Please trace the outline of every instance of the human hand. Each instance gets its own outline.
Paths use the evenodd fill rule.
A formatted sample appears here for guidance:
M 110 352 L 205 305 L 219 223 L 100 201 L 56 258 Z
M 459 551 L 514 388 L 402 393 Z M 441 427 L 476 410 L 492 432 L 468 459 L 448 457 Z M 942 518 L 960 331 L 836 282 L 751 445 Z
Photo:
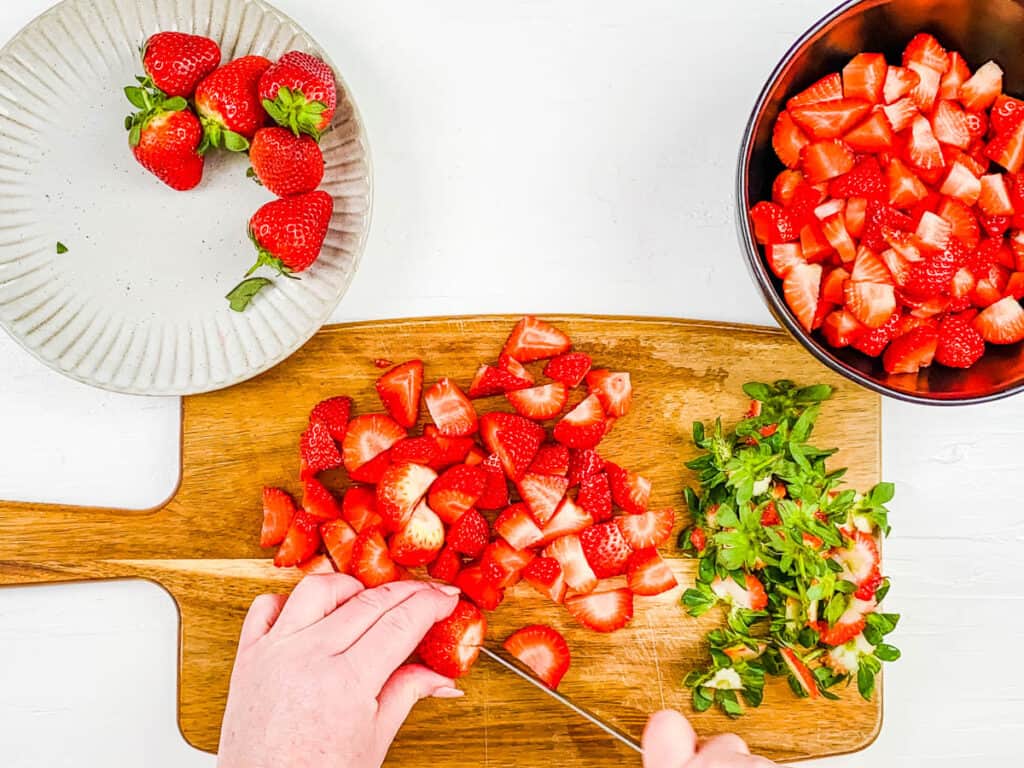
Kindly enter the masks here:
M 417 664 L 403 664 L 433 624 L 449 615 L 458 603 L 458 590 L 450 585 L 411 581 L 395 582 L 367 590 L 355 579 L 343 574 L 307 575 L 290 595 L 261 595 L 255 599 L 243 624 L 222 727 L 218 768 L 317 768 L 323 767 L 376 768 L 381 765 L 398 730 L 417 701 L 427 697 L 450 698 L 462 695 L 452 680 Z
M 722 734 L 699 744 L 694 730 L 685 717 L 675 710 L 663 710 L 651 716 L 644 731 L 642 739 L 643 753 L 643 768 L 777 768 L 776 764 L 764 758 L 751 755 L 744 741 L 734 734 Z

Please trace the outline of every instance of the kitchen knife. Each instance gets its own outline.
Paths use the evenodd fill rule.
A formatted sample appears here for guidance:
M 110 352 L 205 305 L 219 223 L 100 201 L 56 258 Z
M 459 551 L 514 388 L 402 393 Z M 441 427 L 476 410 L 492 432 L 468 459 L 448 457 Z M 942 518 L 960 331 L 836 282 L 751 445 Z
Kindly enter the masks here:
M 522 668 L 518 664 L 507 659 L 485 646 L 480 646 L 480 652 L 504 668 L 531 684 L 617 740 L 639 753 L 643 753 L 641 745 L 628 735 L 549 687 L 531 673 Z

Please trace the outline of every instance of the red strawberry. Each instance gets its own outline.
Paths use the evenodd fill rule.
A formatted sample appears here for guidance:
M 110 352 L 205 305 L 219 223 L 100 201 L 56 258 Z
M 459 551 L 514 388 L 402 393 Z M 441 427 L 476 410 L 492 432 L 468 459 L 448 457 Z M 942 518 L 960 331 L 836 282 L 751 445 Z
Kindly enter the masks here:
M 972 141 L 966 114 L 962 108 L 954 101 L 945 100 L 938 102 L 931 119 L 931 126 L 933 135 L 940 143 L 962 149 L 968 148 Z
M 437 470 L 459 463 L 465 463 L 475 445 L 473 437 L 448 437 L 441 434 L 433 424 L 426 424 L 423 429 L 423 435 L 435 441 L 441 454 L 430 466 Z
M 513 633 L 503 644 L 504 649 L 532 670 L 536 676 L 550 688 L 555 689 L 570 667 L 570 653 L 568 645 L 563 636 L 549 626 L 541 625 L 529 625 Z
M 884 107 L 882 110 L 893 131 L 899 133 L 909 127 L 919 112 L 912 99 L 908 96 Z
M 927 118 L 922 115 L 918 115 L 911 121 L 911 131 L 906 148 L 906 156 L 909 162 L 919 170 L 925 171 L 944 167 L 945 162 L 940 145 L 934 134 Z
M 882 325 L 874 329 L 869 329 L 860 324 L 860 331 L 851 342 L 851 346 L 867 355 L 876 357 L 882 353 L 891 341 L 898 333 L 897 329 L 901 320 L 900 312 L 893 312 L 889 319 Z
M 969 67 L 961 55 L 957 52 L 949 52 L 949 67 L 941 79 L 938 97 L 942 99 L 958 99 L 960 85 L 972 76 Z
M 647 511 L 651 488 L 650 481 L 637 473 L 628 471 L 608 461 L 605 470 L 610 482 L 612 497 L 618 506 L 630 514 L 641 514 Z
M 509 493 L 506 478 L 498 455 L 492 453 L 480 464 L 480 468 L 485 472 L 486 478 L 485 488 L 476 503 L 479 509 L 488 510 L 501 509 L 509 504 Z
M 509 506 L 494 520 L 494 530 L 516 549 L 523 549 L 537 544 L 543 537 L 542 532 L 529 512 L 527 505 L 523 503 L 518 503 Z
M 992 105 L 1003 90 L 1003 70 L 992 60 L 979 67 L 971 77 L 960 86 L 959 97 L 965 109 L 975 111 L 987 109 Z
M 864 326 L 845 309 L 832 311 L 826 318 L 822 328 L 822 333 L 831 347 L 838 348 L 848 346 L 858 338 L 865 330 Z
M 425 501 L 421 501 L 415 508 L 405 526 L 391 538 L 390 553 L 393 560 L 398 564 L 411 567 L 425 565 L 435 559 L 445 543 L 445 530 L 440 518 L 433 512 Z
M 320 59 L 309 54 L 297 51 L 287 53 L 265 71 L 259 79 L 258 86 L 259 97 L 266 112 L 280 125 L 293 131 L 295 135 L 306 133 L 318 140 L 320 134 L 329 124 L 337 105 L 337 96 L 333 73 L 328 65 Z
M 257 261 L 250 272 L 261 266 L 268 266 L 284 274 L 304 271 L 318 258 L 333 213 L 334 199 L 321 189 L 311 192 L 271 201 L 263 205 L 254 213 L 249 222 L 250 236 L 258 251 Z
M 924 211 L 921 217 L 915 233 L 921 246 L 934 251 L 943 251 L 949 243 L 952 232 L 952 225 L 931 211 Z
M 920 82 L 920 76 L 915 72 L 904 67 L 888 66 L 883 89 L 883 99 L 886 104 L 892 104 L 909 95 Z
M 983 356 L 985 351 L 985 341 L 981 334 L 968 322 L 956 316 L 948 316 L 940 323 L 938 342 L 935 355 L 935 361 L 948 367 L 961 368 L 968 368 Z
M 278 488 L 264 487 L 262 491 L 263 515 L 263 521 L 260 539 L 260 546 L 265 548 L 278 545 L 284 540 L 296 511 L 295 505 L 290 495 L 286 492 Z
M 579 484 L 582 479 L 594 475 L 603 471 L 605 462 L 593 449 L 575 449 L 570 452 L 570 462 L 568 475 L 570 487 Z
M 571 448 L 595 448 L 606 433 L 610 425 L 605 416 L 605 412 L 597 395 L 590 394 L 556 424 L 553 431 L 554 439 Z
M 480 565 L 473 565 L 464 569 L 456 576 L 454 584 L 471 600 L 484 611 L 491 611 L 496 609 L 504 599 L 504 590 L 493 585 L 487 578 Z
M 861 100 L 847 98 L 795 107 L 789 110 L 793 119 L 800 128 L 814 140 L 837 139 L 860 122 L 871 111 L 871 103 Z
M 885 323 L 896 309 L 896 301 L 893 286 L 874 283 L 858 282 L 850 280 L 845 287 L 846 307 L 857 320 L 869 328 L 876 328 Z
M 907 66 L 911 63 L 917 63 L 935 70 L 942 74 L 946 72 L 950 65 L 949 55 L 933 35 L 925 33 L 918 33 L 908 44 L 904 50 L 902 57 L 903 66 Z
M 627 543 L 635 550 L 645 549 L 659 546 L 667 541 L 675 525 L 675 512 L 670 507 L 634 515 L 627 514 L 615 518 L 615 522 L 622 532 Z
M 575 352 L 563 354 L 550 360 L 546 365 L 543 372 L 545 376 L 571 387 L 578 386 L 590 370 L 592 363 L 590 356 L 584 353 Z
M 389 452 L 389 459 L 394 463 L 410 462 L 432 466 L 442 457 L 441 449 L 433 438 L 423 436 L 419 437 L 407 437 L 400 440 L 393 445 Z
M 445 523 L 453 524 L 475 505 L 487 486 L 487 473 L 482 467 L 459 464 L 448 469 L 434 482 L 429 491 L 428 502 L 430 506 Z
M 462 561 L 458 553 L 449 546 L 445 546 L 441 551 L 436 559 L 427 568 L 428 575 L 435 579 L 449 583 L 454 583 L 462 567 Z
M 349 488 L 343 499 L 342 506 L 342 517 L 359 533 L 370 527 L 377 526 L 383 526 L 383 520 L 377 512 L 376 507 L 376 493 L 374 488 L 356 485 Z
M 542 538 L 537 544 L 542 546 L 568 534 L 577 534 L 593 525 L 595 521 L 590 514 L 570 498 L 566 497 L 562 501 L 552 517 L 542 528 Z
M 869 534 L 856 530 L 844 547 L 835 549 L 831 558 L 842 567 L 837 576 L 860 587 L 870 582 L 877 582 L 880 564 L 880 557 L 877 545 L 873 537 Z
M 830 196 L 837 199 L 843 199 L 855 196 L 884 199 L 888 192 L 888 185 L 883 175 L 877 159 L 872 156 L 866 156 L 856 163 L 849 172 L 832 180 L 829 184 L 828 188 Z
M 937 213 L 939 217 L 951 226 L 951 236 L 967 246 L 972 247 L 976 246 L 980 238 L 980 231 L 977 219 L 971 209 L 958 199 L 946 199 L 940 205 Z
M 568 399 L 568 388 L 564 383 L 555 382 L 546 385 L 524 389 L 520 389 L 506 393 L 506 397 L 520 415 L 538 421 L 549 419 L 558 415 L 564 407 Z
M 450 437 L 462 437 L 476 432 L 478 425 L 477 414 L 471 402 L 456 384 L 447 378 L 442 378 L 425 392 L 424 397 L 429 412 L 434 423 L 442 435 Z
M 787 303 L 800 325 L 808 331 L 812 329 L 814 318 L 817 310 L 822 273 L 822 268 L 820 264 L 797 264 L 789 272 L 783 280 L 783 293 Z
M 625 588 L 620 588 L 607 591 L 573 596 L 566 599 L 565 604 L 569 612 L 579 623 L 588 628 L 600 632 L 609 632 L 624 628 L 633 618 L 633 596 L 631 591 Z
M 567 352 L 572 345 L 568 336 L 553 326 L 533 316 L 525 316 L 515 326 L 504 346 L 503 353 L 522 363 L 553 357 Z
M 558 476 L 527 473 L 516 483 L 520 496 L 529 508 L 531 513 L 538 524 L 543 527 L 554 514 L 568 487 L 568 479 Z
M 486 618 L 476 606 L 464 600 L 460 600 L 451 615 L 434 625 L 426 634 L 417 649 L 417 653 L 426 665 L 439 674 L 454 678 L 465 675 L 475 663 L 486 634 L 487 624 Z
M 296 136 L 286 129 L 277 126 L 258 129 L 251 143 L 249 155 L 253 175 L 267 190 L 281 198 L 313 191 L 320 185 L 324 171 L 323 155 L 317 142 L 308 136 Z
M 602 472 L 598 474 L 589 476 L 582 479 L 577 497 L 577 503 L 597 522 L 603 522 L 612 518 L 612 496 L 608 476 Z
M 740 585 L 731 577 L 723 578 L 716 576 L 710 586 L 713 593 L 721 599 L 737 607 L 749 610 L 759 611 L 766 609 L 768 602 L 767 594 L 761 581 L 755 575 L 747 573 L 745 577 L 745 586 Z
M 773 126 L 772 143 L 773 149 L 780 160 L 789 168 L 797 168 L 800 164 L 802 150 L 811 142 L 806 135 L 794 121 L 789 111 L 782 111 Z
M 308 560 L 299 564 L 298 568 L 305 574 L 335 573 L 336 571 L 330 559 L 325 554 L 317 554 Z
M 369 589 L 399 579 L 400 572 L 392 560 L 386 543 L 382 534 L 378 528 L 372 526 L 360 533 L 353 545 L 350 573 Z
M 843 94 L 846 99 L 861 99 L 873 103 L 881 101 L 888 68 L 884 54 L 878 53 L 859 53 L 842 69 Z
M 561 566 L 556 559 L 548 557 L 537 557 L 522 571 L 522 579 L 528 583 L 543 595 L 550 597 L 555 603 L 561 603 L 564 599 L 567 588 Z
M 470 449 L 466 456 L 465 463 L 471 466 L 477 466 L 483 463 L 488 457 L 484 451 L 474 444 Z
M 1014 209 L 1004 175 L 1000 174 L 991 174 L 980 177 L 979 188 L 978 207 L 988 216 L 1006 217 L 1014 214 Z M 1002 232 L 992 234 L 998 237 Z
M 342 458 L 327 425 L 322 420 L 311 420 L 310 424 L 300 437 L 300 457 L 304 467 L 306 476 L 311 477 L 320 472 L 335 468 L 342 465 Z
M 432 483 L 437 479 L 437 474 L 429 467 L 412 463 L 392 464 L 383 474 L 376 490 L 376 505 L 378 514 L 382 517 L 386 529 L 392 531 L 400 531 L 407 525 L 416 507 L 425 496 Z
M 462 515 L 452 526 L 448 535 L 448 545 L 454 550 L 470 557 L 478 557 L 483 551 L 490 539 L 490 533 L 487 521 L 477 510 L 471 509 Z
M 831 73 L 816 82 L 806 89 L 788 100 L 786 108 L 790 109 L 803 105 L 841 99 L 843 95 L 842 81 L 840 73 Z
M 930 366 L 935 354 L 938 340 L 938 335 L 934 328 L 924 326 L 920 326 L 893 340 L 883 355 L 883 364 L 886 372 L 891 374 L 912 373 L 917 373 L 920 368 Z
M 886 249 L 889 245 L 883 235 L 883 231 L 887 228 L 894 231 L 911 232 L 915 226 L 912 220 L 892 207 L 874 200 L 869 200 L 866 212 L 866 221 L 862 240 L 862 244 L 876 252 L 880 252 Z
M 862 246 L 858 252 L 849 279 L 858 282 L 868 282 L 885 284 L 893 282 L 891 272 L 882 259 L 868 248 Z M 839 297 L 840 301 L 835 303 L 842 303 L 844 295 Z
M 820 694 L 816 679 L 805 663 L 801 660 L 790 647 L 782 647 L 779 651 L 785 663 L 795 681 L 804 694 L 813 699 L 819 698 Z
M 342 512 L 341 508 L 332 493 L 322 484 L 314 479 L 304 481 L 302 507 L 306 513 L 318 518 L 330 520 L 339 518 Z
M 574 534 L 569 534 L 556 539 L 546 546 L 543 556 L 553 558 L 559 562 L 567 585 L 577 592 L 582 593 L 590 592 L 596 587 L 598 580 L 587 560 L 578 536 Z
M 522 476 L 532 462 L 545 435 L 543 428 L 520 416 L 506 413 L 488 413 L 480 419 L 480 430 L 483 441 L 488 450 L 497 455 L 507 476 L 514 480 Z
M 529 549 L 517 549 L 513 547 L 505 540 L 498 538 L 488 544 L 481 557 L 480 566 L 485 578 L 494 586 L 502 589 L 511 587 L 519 582 L 521 572 L 537 555 Z
M 220 65 L 221 51 L 216 42 L 208 37 L 173 31 L 163 31 L 150 36 L 143 45 L 142 60 L 144 69 L 153 85 L 169 96 L 190 98 L 195 91 L 197 84 Z
M 352 402 L 350 397 L 339 396 L 323 400 L 314 407 L 310 415 L 310 423 L 319 422 L 325 426 L 333 440 L 342 442 L 347 431 Z
M 876 153 L 886 151 L 892 148 L 894 143 L 893 128 L 884 109 L 872 113 L 867 119 L 847 133 L 842 140 L 852 149 L 857 152 L 867 152 Z
M 249 148 L 249 142 L 266 120 L 266 115 L 258 94 L 258 85 L 261 77 L 271 65 L 269 60 L 260 56 L 245 56 L 227 63 L 216 69 L 200 81 L 196 88 L 194 102 L 204 128 L 206 145 L 225 148 L 231 151 L 244 151 Z
M 769 244 L 789 242 L 795 240 L 798 234 L 793 220 L 790 216 L 782 207 L 767 201 L 761 201 L 754 205 L 749 213 L 754 229 L 755 239 L 762 244 Z
M 627 575 L 629 588 L 634 594 L 639 595 L 651 596 L 663 593 L 678 586 L 678 582 L 667 562 L 663 560 L 656 549 L 651 548 L 637 551 L 632 554 L 627 564 Z
M 808 144 L 801 152 L 801 167 L 808 181 L 814 184 L 832 179 L 850 171 L 854 164 L 855 158 L 849 147 L 843 142 L 839 140 L 824 140 Z
M 998 134 L 1010 131 L 1018 125 L 1024 118 L 1024 102 L 1001 94 L 996 99 L 990 113 L 991 127 Z
M 319 519 L 308 514 L 301 510 L 297 510 L 278 551 L 274 558 L 274 566 L 279 567 L 289 567 L 298 565 L 315 554 L 320 544 Z
M 1007 296 L 985 308 L 974 320 L 974 326 L 986 341 L 997 344 L 1009 344 L 1024 340 L 1024 311 L 1018 301 L 1011 296 Z
M 375 485 L 380 482 L 384 473 L 391 465 L 389 452 L 385 451 L 374 458 L 349 473 L 350 479 L 355 482 L 372 484 Z
M 766 247 L 766 258 L 770 268 L 777 277 L 784 278 L 795 265 L 805 262 L 800 243 L 790 243 L 780 244 L 776 243 Z
M 382 454 L 398 441 L 406 436 L 405 430 L 390 418 L 381 414 L 361 415 L 350 421 L 343 442 L 342 448 L 344 467 L 351 473 Z
M 423 362 L 417 359 L 406 362 L 394 367 L 376 380 L 375 388 L 386 411 L 400 426 L 412 428 L 418 420 L 420 398 L 423 386 Z
M 152 106 L 144 106 L 141 111 L 129 117 L 126 121 L 129 131 L 129 144 L 136 159 L 143 167 L 173 189 L 182 191 L 194 188 L 201 181 L 205 159 L 199 150 L 202 137 L 202 129 L 198 120 L 179 96 Z M 131 87 L 130 91 L 143 93 L 144 89 Z
M 832 247 L 823 234 L 816 219 L 801 228 L 800 235 L 800 247 L 804 262 L 815 263 L 822 261 L 831 255 L 833 251 Z
M 619 527 L 613 523 L 602 523 L 590 527 L 579 533 L 579 539 L 587 560 L 598 579 L 619 575 L 623 572 L 632 550 L 624 538 Z
M 903 289 L 907 297 L 924 301 L 948 292 L 950 283 L 960 266 L 956 260 L 954 251 L 948 249 L 939 253 L 935 253 L 925 259 L 912 265 L 909 277 Z
M 993 160 L 1011 173 L 1017 173 L 1024 164 L 1024 121 L 1020 121 L 1013 128 L 1003 133 L 998 134 L 984 149 L 985 156 Z
M 940 189 L 941 194 L 955 198 L 968 206 L 974 205 L 982 191 L 982 186 L 980 181 L 962 162 L 958 161 L 951 166 L 948 174 Z
M 346 573 L 350 570 L 355 541 L 358 537 L 357 533 L 346 521 L 338 519 L 326 522 L 321 525 L 320 533 L 325 547 L 338 572 Z
M 492 395 L 501 394 L 530 387 L 533 382 L 501 368 L 497 368 L 484 364 L 479 367 L 470 386 L 468 393 L 471 398 L 483 397 Z
M 546 443 L 540 447 L 529 469 L 530 473 L 566 476 L 568 472 L 570 458 L 569 449 L 559 443 Z
M 624 417 L 632 405 L 632 386 L 629 372 L 615 372 L 602 369 L 591 371 L 585 376 L 589 393 L 596 395 L 606 415 L 615 418 Z
M 498 368 L 509 373 L 516 378 L 524 380 L 531 386 L 534 382 L 534 377 L 520 362 L 505 352 L 499 354 L 498 364 Z

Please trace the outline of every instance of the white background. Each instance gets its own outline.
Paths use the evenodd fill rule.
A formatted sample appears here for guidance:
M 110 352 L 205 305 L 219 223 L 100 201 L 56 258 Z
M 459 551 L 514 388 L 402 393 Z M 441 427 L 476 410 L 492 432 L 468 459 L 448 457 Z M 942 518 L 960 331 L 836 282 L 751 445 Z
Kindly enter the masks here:
M 717 0 L 713 2 L 578 0 L 485 3 L 469 0 L 355 2 L 351 0 L 279 0 L 277 5 L 314 33 L 342 69 L 365 119 L 375 163 L 375 214 L 364 262 L 334 321 L 438 314 L 544 311 L 666 315 L 772 323 L 742 266 L 733 226 L 733 164 L 747 111 L 768 72 L 794 37 L 833 5 L 827 0 Z M 1024 738 L 1024 669 L 1017 650 L 1024 627 L 1024 578 L 1016 561 L 1024 534 L 1019 497 L 1024 458 L 1020 440 L 1024 398 L 981 407 L 936 410 L 885 402 L 884 475 L 898 484 L 886 567 L 895 580 L 888 607 L 905 615 L 895 640 L 905 657 L 887 669 L 884 732 L 868 752 L 820 763 L 828 768 L 862 766 L 950 768 L 965 765 L 1019 766 Z M 169 597 L 153 585 L 130 583 L 0 589 L 0 753 L 9 767 L 76 766 L 212 768 L 214 759 L 185 745 L 175 721 L 177 614 Z M 166 499 L 177 481 L 179 402 L 108 395 L 62 379 L 0 337 L 0 498 L 147 507 Z M 0 4 L 0 38 L 7 38 L 48 5 L 47 0 L 6 0 Z

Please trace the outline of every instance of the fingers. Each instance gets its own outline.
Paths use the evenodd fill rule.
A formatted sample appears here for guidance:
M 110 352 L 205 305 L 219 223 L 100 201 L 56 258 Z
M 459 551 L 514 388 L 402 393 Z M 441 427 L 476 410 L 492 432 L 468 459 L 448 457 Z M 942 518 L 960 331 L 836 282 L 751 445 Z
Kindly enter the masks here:
M 374 691 L 384 685 L 394 670 L 409 658 L 426 633 L 434 624 L 450 615 L 459 601 L 455 594 L 447 594 L 437 587 L 418 591 L 383 614 L 378 619 L 346 652 L 348 662 L 364 673 L 364 678 Z
M 273 628 L 274 634 L 292 634 L 316 623 L 330 615 L 339 607 L 363 591 L 362 583 L 352 577 L 344 574 L 313 574 L 305 577 L 295 588 L 285 604 Z
M 739 736 L 730 733 L 716 736 L 701 744 L 696 756 L 691 763 L 687 763 L 685 768 L 760 768 L 774 764 L 757 757 L 752 757 L 746 744 Z
M 462 695 L 462 691 L 455 687 L 453 680 L 436 673 L 419 664 L 410 664 L 401 667 L 394 672 L 383 687 L 378 698 L 377 733 L 385 749 L 389 746 L 414 706 L 419 700 L 432 696 L 440 698 L 454 698 Z
M 239 642 L 239 648 L 245 648 L 265 635 L 274 625 L 287 599 L 287 595 L 271 594 L 263 594 L 255 598 L 248 611 L 242 626 Z
M 687 719 L 676 710 L 662 710 L 651 716 L 644 731 L 642 738 L 644 768 L 688 768 L 689 762 L 695 753 L 697 740 L 696 734 Z
M 346 651 L 356 642 L 387 613 L 417 593 L 441 594 L 438 589 L 425 582 L 407 580 L 389 583 L 376 588 L 364 590 L 321 622 L 311 630 L 329 654 L 338 654 Z M 389 675 L 401 660 L 386 671 Z M 388 678 L 385 674 L 375 691 Z

